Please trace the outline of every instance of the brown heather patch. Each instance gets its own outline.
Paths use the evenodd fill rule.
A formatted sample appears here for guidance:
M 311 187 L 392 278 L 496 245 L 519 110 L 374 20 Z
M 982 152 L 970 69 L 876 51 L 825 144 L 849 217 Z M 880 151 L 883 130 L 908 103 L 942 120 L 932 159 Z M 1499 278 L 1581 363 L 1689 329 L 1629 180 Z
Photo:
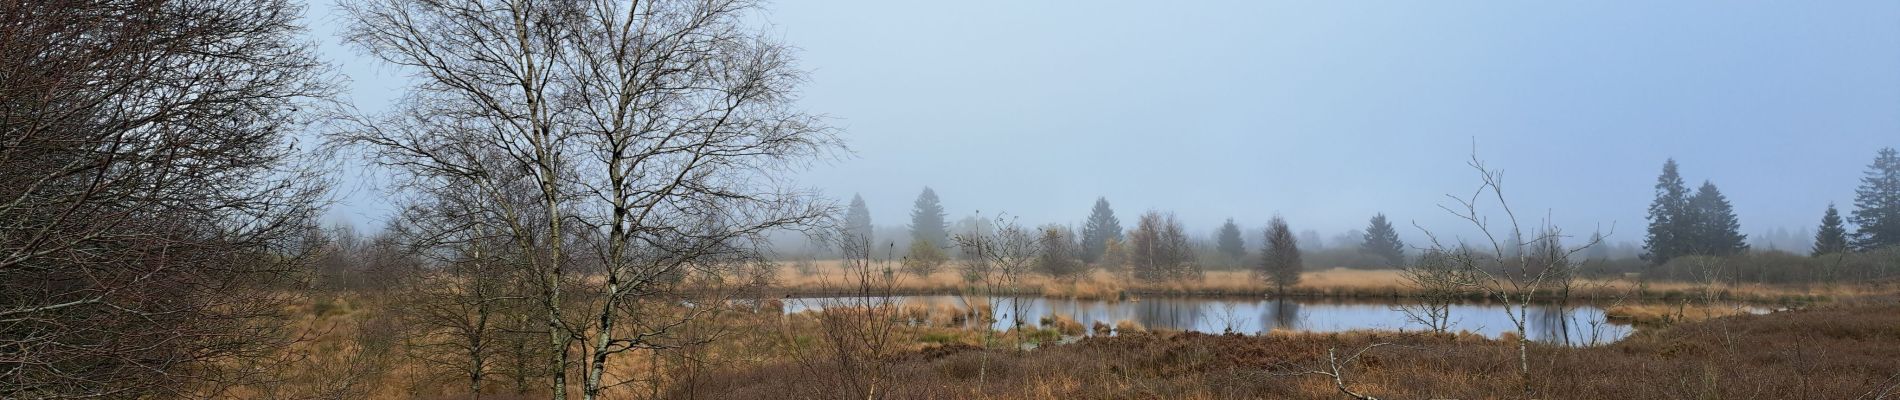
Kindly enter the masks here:
M 1041 399 L 1092 398 L 1342 398 L 1325 377 L 1283 376 L 1273 373 L 1290 365 L 1313 366 L 1329 348 L 1354 349 L 1373 343 L 1397 343 L 1369 353 L 1348 374 L 1355 390 L 1386 398 L 1521 398 L 1514 368 L 1515 352 L 1509 343 L 1468 335 L 1437 335 L 1358 332 L 1332 334 L 1292 334 L 1276 332 L 1263 336 L 1213 335 L 1190 333 L 1137 334 L 1088 338 L 1078 343 L 1024 352 L 959 347 L 926 351 L 894 361 L 897 386 L 887 389 L 891 398 L 953 399 L 960 398 Z M 1771 314 L 1731 316 L 1643 331 L 1621 343 L 1593 348 L 1532 347 L 1536 398 L 1614 399 L 1648 398 L 1862 398 L 1897 384 L 1895 373 L 1900 371 L 1900 306 L 1885 304 L 1845 304 Z M 783 398 L 806 378 L 770 363 L 757 368 L 726 371 L 707 379 L 698 392 L 720 398 Z M 984 355 L 988 363 L 985 384 L 978 386 L 975 373 Z

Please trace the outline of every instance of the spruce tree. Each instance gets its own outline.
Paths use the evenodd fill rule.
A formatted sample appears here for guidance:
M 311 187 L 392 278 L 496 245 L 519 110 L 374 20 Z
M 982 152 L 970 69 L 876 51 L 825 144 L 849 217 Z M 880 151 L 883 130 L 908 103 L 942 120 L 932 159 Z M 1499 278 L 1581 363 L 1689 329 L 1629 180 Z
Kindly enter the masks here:
M 1238 262 L 1243 259 L 1245 255 L 1244 242 L 1241 231 L 1232 218 L 1228 218 L 1217 233 L 1217 250 L 1228 257 L 1233 261 Z
M 1868 168 L 1856 193 L 1855 205 L 1857 209 L 1852 214 L 1851 221 L 1859 227 L 1855 239 L 1855 246 L 1862 251 L 1869 251 L 1890 246 L 1900 245 L 1900 156 L 1892 147 L 1880 149 L 1874 162 Z
M 1388 266 L 1396 267 L 1404 263 L 1404 244 L 1399 238 L 1397 232 L 1389 222 L 1386 216 L 1380 213 L 1370 219 L 1361 248 L 1365 253 L 1375 255 L 1385 260 Z
M 1688 195 L 1686 186 L 1678 171 L 1677 163 L 1672 159 L 1668 159 L 1663 166 L 1663 170 L 1655 185 L 1655 198 L 1649 207 L 1648 214 L 1649 224 L 1644 246 L 1647 253 L 1643 255 L 1644 259 L 1656 264 L 1661 264 L 1678 255 L 1683 254 L 1682 236 L 1688 231 L 1687 208 Z
M 1269 223 L 1265 236 L 1262 261 L 1258 271 L 1259 275 L 1275 286 L 1278 294 L 1285 294 L 1287 287 L 1298 284 L 1303 265 L 1297 243 L 1284 218 L 1275 215 Z
M 1098 197 L 1088 218 L 1084 225 L 1081 235 L 1082 259 L 1088 263 L 1094 263 L 1099 261 L 1105 252 L 1107 242 L 1123 240 L 1123 230 L 1118 220 L 1106 199 Z
M 1688 219 L 1692 224 L 1693 229 L 1688 236 L 1689 248 L 1687 254 L 1718 256 L 1737 255 L 1747 250 L 1746 235 L 1740 233 L 1740 224 L 1733 212 L 1731 205 L 1712 182 L 1706 181 L 1688 201 Z
M 868 249 L 872 239 L 873 229 L 869 210 L 861 196 L 854 194 L 845 217 L 844 235 L 846 240 L 850 240 L 862 245 L 858 249 Z
M 949 239 L 948 228 L 945 221 L 946 214 L 936 193 L 930 187 L 925 187 L 916 200 L 911 215 L 912 220 L 910 228 L 914 240 L 926 242 L 935 247 L 944 248 L 949 245 Z
M 1845 252 L 1848 248 L 1847 231 L 1843 225 L 1843 221 L 1834 204 L 1830 203 L 1824 213 L 1812 250 L 1812 256 L 1818 256 Z

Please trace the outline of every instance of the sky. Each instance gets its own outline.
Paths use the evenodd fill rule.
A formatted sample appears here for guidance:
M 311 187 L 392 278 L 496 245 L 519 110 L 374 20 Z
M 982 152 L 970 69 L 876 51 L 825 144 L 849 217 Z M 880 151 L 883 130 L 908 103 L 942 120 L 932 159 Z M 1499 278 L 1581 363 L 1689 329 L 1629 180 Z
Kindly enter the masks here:
M 800 49 L 800 65 L 811 73 L 798 105 L 839 127 L 851 152 L 788 175 L 839 200 L 862 194 L 878 226 L 904 226 L 913 200 L 924 186 L 935 188 L 952 218 L 1007 213 L 1028 224 L 1081 222 L 1097 196 L 1108 198 L 1128 228 L 1142 210 L 1174 211 L 1193 232 L 1212 232 L 1226 217 L 1255 230 L 1277 213 L 1298 230 L 1340 231 L 1361 228 L 1373 213 L 1386 213 L 1412 237 L 1411 223 L 1450 230 L 1460 222 L 1437 207 L 1476 188 L 1479 176 L 1465 164 L 1473 153 L 1504 174 L 1506 196 L 1528 221 L 1547 217 L 1569 232 L 1607 231 L 1612 241 L 1640 242 L 1656 176 L 1665 158 L 1676 158 L 1692 187 L 1707 179 L 1721 187 L 1750 235 L 1776 227 L 1812 229 L 1830 201 L 1849 212 L 1859 177 L 1881 146 L 1900 146 L 1900 1 L 1549 1 L 1366 2 L 977 0 L 954 2 L 808 1 L 769 2 L 757 21 L 760 30 Z M 402 74 L 339 43 L 332 6 L 318 0 L 308 14 L 321 51 L 349 81 L 345 100 L 372 113 L 398 97 L 406 81 Z M 331 220 L 374 229 L 391 211 L 375 170 L 352 166 L 339 170 L 339 196 Z

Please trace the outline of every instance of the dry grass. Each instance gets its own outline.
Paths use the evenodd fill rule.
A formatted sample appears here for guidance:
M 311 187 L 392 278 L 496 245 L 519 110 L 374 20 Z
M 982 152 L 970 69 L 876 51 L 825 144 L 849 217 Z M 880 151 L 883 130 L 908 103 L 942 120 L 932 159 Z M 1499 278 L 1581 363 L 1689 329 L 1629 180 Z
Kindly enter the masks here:
M 1826 285 L 1711 284 L 1692 282 L 1644 282 L 1622 279 L 1586 279 L 1576 283 L 1570 296 L 1597 300 L 1659 301 L 1670 302 L 1713 300 L 1787 304 L 1806 304 L 1832 299 L 1889 295 L 1891 290 L 1873 286 L 1850 284 Z M 1102 270 L 1091 270 L 1087 275 L 1071 279 L 1054 279 L 1038 274 L 1026 274 L 1018 287 L 999 288 L 999 292 L 1041 295 L 1046 297 L 1097 300 L 1124 300 L 1132 297 L 1164 295 L 1249 296 L 1269 295 L 1275 289 L 1249 271 L 1207 271 L 1200 280 L 1173 282 L 1140 282 Z M 1416 293 L 1397 270 L 1363 270 L 1335 268 L 1304 272 L 1299 284 L 1289 289 L 1288 297 L 1391 298 L 1408 297 Z M 857 288 L 844 284 L 848 277 L 840 261 L 816 261 L 808 274 L 782 267 L 778 287 L 786 295 L 802 296 L 842 295 L 855 292 Z M 895 293 L 904 295 L 974 293 L 973 287 L 964 281 L 953 271 L 943 271 L 925 278 L 896 272 Z
M 1676 323 L 1700 321 L 1721 317 L 1749 314 L 1750 308 L 1746 306 L 1679 302 L 1677 303 L 1641 303 L 1621 304 L 1608 308 L 1605 312 L 1606 317 L 1613 321 L 1621 321 L 1640 326 L 1664 326 Z

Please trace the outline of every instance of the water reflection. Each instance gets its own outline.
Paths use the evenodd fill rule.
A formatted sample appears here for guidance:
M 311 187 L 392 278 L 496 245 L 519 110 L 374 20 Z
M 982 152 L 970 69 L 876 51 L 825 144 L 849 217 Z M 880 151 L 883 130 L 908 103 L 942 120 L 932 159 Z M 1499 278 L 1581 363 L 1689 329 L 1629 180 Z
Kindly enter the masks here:
M 1284 299 L 1272 300 L 1265 311 L 1262 321 L 1270 325 L 1263 326 L 1262 331 L 1270 331 L 1274 329 L 1291 330 L 1299 330 L 1301 318 L 1300 313 L 1300 302 Z
M 1001 297 L 989 301 L 997 315 L 992 327 L 1001 330 L 1019 324 L 1026 327 L 1038 327 L 1043 318 L 1057 315 L 1066 316 L 1088 327 L 1098 323 L 1113 326 L 1125 320 L 1139 323 L 1145 327 L 1217 333 L 1228 332 L 1258 334 L 1277 329 L 1298 331 L 1335 332 L 1351 330 L 1420 331 L 1428 327 L 1408 319 L 1393 303 L 1337 301 L 1333 300 L 1274 300 L 1254 298 L 1155 298 L 1124 302 L 1061 299 Z M 1607 323 L 1602 309 L 1592 306 L 1564 305 L 1535 305 L 1525 312 L 1527 329 L 1534 340 L 1582 345 L 1610 343 L 1631 334 L 1631 327 Z M 1467 331 L 1493 337 L 1516 329 L 1503 306 L 1494 304 L 1463 304 L 1451 306 L 1452 331 Z M 985 303 L 984 299 L 953 296 L 904 296 L 892 299 L 901 305 L 965 309 L 971 304 Z M 785 300 L 785 313 L 794 313 L 818 309 L 839 304 L 864 304 L 862 300 L 848 302 L 843 298 L 803 298 Z

